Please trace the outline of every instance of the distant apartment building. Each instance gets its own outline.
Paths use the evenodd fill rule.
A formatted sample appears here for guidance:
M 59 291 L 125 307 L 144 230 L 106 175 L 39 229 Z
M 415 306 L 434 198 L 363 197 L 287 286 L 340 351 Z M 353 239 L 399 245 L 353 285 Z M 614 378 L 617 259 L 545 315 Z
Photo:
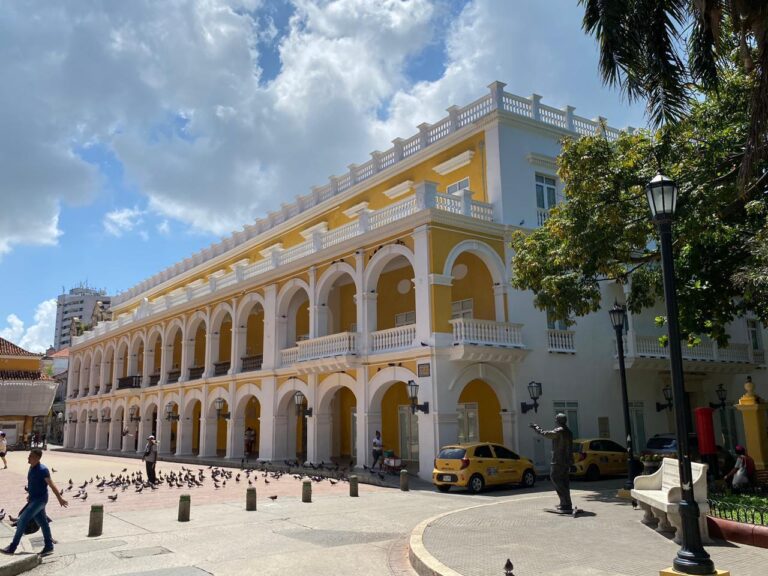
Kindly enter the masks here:
M 71 343 L 71 336 L 73 332 L 73 318 L 85 327 L 90 327 L 100 320 L 109 307 L 111 299 L 104 290 L 98 290 L 82 285 L 76 288 L 70 289 L 68 293 L 59 295 L 57 299 L 57 312 L 54 345 L 54 349 L 59 350 L 69 347 Z

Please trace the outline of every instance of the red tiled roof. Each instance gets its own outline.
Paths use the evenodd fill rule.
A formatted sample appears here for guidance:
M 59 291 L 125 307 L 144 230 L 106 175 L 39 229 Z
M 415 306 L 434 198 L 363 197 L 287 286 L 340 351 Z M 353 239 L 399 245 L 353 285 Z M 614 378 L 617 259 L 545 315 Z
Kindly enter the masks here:
M 30 381 L 51 380 L 51 378 L 38 371 L 10 370 L 0 370 L 0 380 Z
M 0 338 L 0 356 L 21 356 L 40 357 L 41 355 L 30 352 L 24 349 L 1 337 Z
M 52 358 L 69 357 L 69 348 L 63 348 L 63 349 L 56 352 L 50 356 Z

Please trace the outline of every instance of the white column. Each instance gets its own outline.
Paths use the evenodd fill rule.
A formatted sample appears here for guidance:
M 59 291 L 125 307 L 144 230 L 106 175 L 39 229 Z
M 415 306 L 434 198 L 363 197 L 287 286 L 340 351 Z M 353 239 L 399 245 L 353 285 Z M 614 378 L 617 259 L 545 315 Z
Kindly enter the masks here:
M 495 316 L 496 322 L 507 322 L 506 314 L 505 296 L 508 286 L 506 283 L 502 283 L 493 287 L 494 295 Z
M 199 453 L 201 457 L 209 457 L 216 456 L 217 433 L 218 421 L 216 417 L 209 418 L 203 413 L 200 420 L 200 451 Z
M 146 445 L 146 439 L 149 434 L 149 430 L 151 430 L 151 414 L 148 418 L 145 414 L 141 413 L 139 415 L 141 418 L 137 425 L 136 430 L 137 437 L 136 444 L 136 453 L 143 454 L 145 443 Z
M 516 432 L 517 418 L 517 412 L 513 410 L 509 411 L 503 411 L 500 413 L 502 425 L 503 442 L 505 446 L 512 447 L 514 450 L 519 452 L 519 439 L 515 433 Z
M 91 440 L 93 432 L 92 428 L 95 424 L 90 421 L 90 414 L 89 414 L 86 421 L 84 438 L 83 449 L 92 449 L 93 445 L 91 444 Z
M 171 422 L 165 418 L 165 412 L 164 407 L 158 411 L 157 435 L 158 454 L 168 454 L 171 450 L 171 443 L 170 439 L 171 431 Z M 160 413 L 164 414 L 161 418 Z
M 432 335 L 430 266 L 428 227 L 424 225 L 417 228 L 413 233 L 415 268 L 414 272 L 416 319 L 416 338 L 418 342 L 432 343 Z M 417 186 L 425 186 L 434 183 L 423 182 Z
M 268 461 L 275 459 L 275 444 L 277 432 L 275 420 L 276 380 L 274 377 L 268 377 L 261 380 L 261 387 L 264 401 L 260 403 L 259 434 L 259 459 Z
M 279 350 L 282 345 L 278 337 L 278 328 L 285 329 L 285 319 L 279 319 L 283 321 L 283 326 L 278 326 L 277 309 L 277 284 L 272 284 L 264 287 L 264 330 L 263 341 L 264 345 L 263 354 L 263 370 L 271 370 L 277 367 L 279 363 Z
M 242 368 L 241 366 L 242 362 L 241 358 L 245 355 L 247 340 L 247 329 L 233 324 L 232 336 L 231 365 L 228 373 L 231 375 L 241 372 Z
M 329 412 L 327 413 L 313 415 L 313 417 L 308 419 L 308 426 L 311 419 L 314 425 L 309 427 L 308 432 L 308 459 L 313 462 L 330 462 L 332 454 L 333 414 Z M 310 437 L 309 432 L 312 433 Z
M 170 360 L 172 357 L 171 349 L 172 351 L 173 342 L 166 342 L 165 326 L 163 326 L 163 332 L 160 341 L 161 349 L 160 368 L 159 366 L 160 378 L 158 385 L 161 386 L 167 383 Z
M 107 450 L 112 451 L 116 451 L 122 448 L 122 429 L 123 423 L 115 418 L 112 414 L 112 420 L 110 423 L 111 428 Z
M 318 324 L 317 309 L 318 305 L 317 298 L 316 283 L 317 285 L 317 270 L 315 266 L 311 266 L 308 271 L 309 283 L 309 292 L 308 296 L 309 300 L 309 338 L 315 338 L 323 334 L 322 329 Z
M 143 356 L 143 360 L 141 386 L 144 387 L 148 386 L 149 383 L 150 369 L 151 364 L 154 358 L 154 349 L 149 349 L 145 341 Z
M 105 448 L 104 444 L 106 439 L 104 432 L 107 425 L 106 423 L 102 423 L 100 418 L 99 421 L 96 425 L 95 437 L 94 448 L 96 450 L 104 450 Z
M 218 333 L 209 332 L 206 338 L 205 363 L 205 368 L 203 376 L 205 378 L 213 377 L 215 369 L 214 363 L 220 361 L 218 354 L 220 339 L 220 334 Z
M 368 465 L 372 465 L 372 442 L 377 430 L 381 431 L 382 420 L 381 407 L 377 406 L 374 411 L 373 406 L 365 416 L 364 421 L 365 426 L 364 433 L 364 459 L 358 459 L 358 462 L 364 462 Z M 358 435 L 358 445 L 360 442 L 360 435 Z

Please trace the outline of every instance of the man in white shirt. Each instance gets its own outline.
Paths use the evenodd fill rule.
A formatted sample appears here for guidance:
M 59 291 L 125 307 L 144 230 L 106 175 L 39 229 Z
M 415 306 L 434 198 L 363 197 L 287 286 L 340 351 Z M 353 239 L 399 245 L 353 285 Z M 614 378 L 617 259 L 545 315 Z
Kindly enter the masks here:
M 383 445 L 381 437 L 380 431 L 376 430 L 372 443 L 372 449 L 373 463 L 371 469 L 375 469 L 376 463 L 379 462 L 380 471 L 382 470 L 383 464 Z

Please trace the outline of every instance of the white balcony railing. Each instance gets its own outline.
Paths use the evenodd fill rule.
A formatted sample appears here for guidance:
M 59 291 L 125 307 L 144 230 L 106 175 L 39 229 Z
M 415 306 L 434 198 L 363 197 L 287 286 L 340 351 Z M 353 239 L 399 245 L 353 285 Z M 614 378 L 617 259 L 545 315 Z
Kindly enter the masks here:
M 345 355 L 350 355 L 357 354 L 359 334 L 351 332 L 343 332 L 310 339 L 298 342 L 298 352 L 297 361 L 303 361 Z
M 409 348 L 413 346 L 416 335 L 416 325 L 412 324 L 403 326 L 372 332 L 370 343 L 372 353 L 376 353 L 399 350 Z
M 764 363 L 764 350 L 752 350 L 748 343 L 731 342 L 727 347 L 719 347 L 714 340 L 704 337 L 699 345 L 690 347 L 684 342 L 681 346 L 683 358 L 689 360 L 734 363 L 752 363 L 760 365 Z M 638 334 L 631 332 L 624 338 L 625 354 L 647 357 L 669 358 L 669 346 L 662 346 L 659 341 L 659 335 Z
M 547 329 L 548 349 L 550 352 L 565 353 L 575 353 L 576 351 L 574 339 L 574 331 L 568 330 Z
M 537 208 L 537 226 L 543 226 L 549 217 L 549 210 L 544 208 Z
M 280 350 L 280 362 L 281 366 L 286 367 L 292 365 L 296 362 L 298 358 L 299 349 L 297 346 L 292 348 L 284 349 Z
M 520 348 L 524 347 L 522 339 L 522 324 L 517 324 L 476 319 L 454 319 L 450 321 L 453 328 L 453 345 L 466 344 L 487 345 L 503 347 L 515 347 Z

